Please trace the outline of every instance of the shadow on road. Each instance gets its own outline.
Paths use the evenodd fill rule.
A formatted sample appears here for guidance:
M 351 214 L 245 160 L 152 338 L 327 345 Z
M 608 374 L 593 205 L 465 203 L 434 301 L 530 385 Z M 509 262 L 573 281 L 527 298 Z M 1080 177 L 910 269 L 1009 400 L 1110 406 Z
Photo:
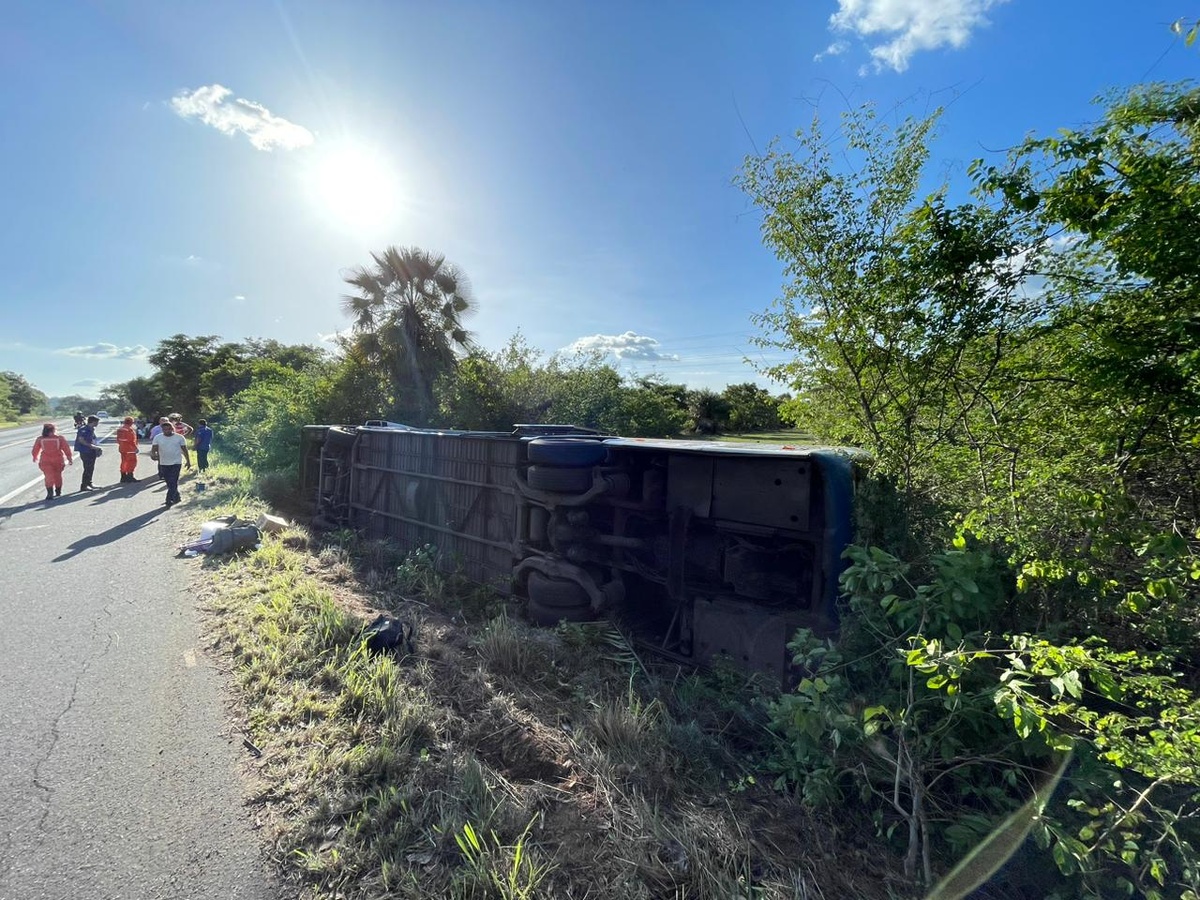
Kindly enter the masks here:
M 64 486 L 64 493 L 52 501 L 41 498 L 18 505 L 0 507 L 0 521 L 15 514 L 34 509 L 48 509 L 83 501 L 90 501 L 96 504 L 107 502 L 114 499 L 127 499 L 156 486 L 165 488 L 165 483 L 153 476 L 148 476 L 135 484 L 124 484 L 118 483 L 96 487 L 93 491 L 87 492 L 69 489 Z
M 107 530 L 98 534 L 86 536 L 70 544 L 67 551 L 54 558 L 51 562 L 59 562 L 68 560 L 86 550 L 106 545 L 135 532 L 151 522 L 165 510 L 161 508 L 155 508 L 118 524 Z
M 47 504 L 46 500 L 38 500 L 15 506 L 0 507 L 0 522 L 7 520 L 17 513 L 36 508 L 46 508 Z
M 149 476 L 133 484 L 124 484 L 118 483 L 102 489 L 103 493 L 97 495 L 94 491 L 91 495 L 94 499 L 93 505 L 103 504 L 114 500 L 129 499 L 157 486 L 165 488 L 165 483 L 154 477 Z

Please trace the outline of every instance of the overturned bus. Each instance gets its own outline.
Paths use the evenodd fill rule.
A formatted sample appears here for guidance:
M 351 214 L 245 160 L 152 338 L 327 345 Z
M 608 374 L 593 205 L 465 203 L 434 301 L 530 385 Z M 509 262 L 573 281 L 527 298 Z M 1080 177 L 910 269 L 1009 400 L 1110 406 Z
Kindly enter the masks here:
M 614 617 L 659 654 L 698 665 L 725 655 L 740 666 L 783 678 L 789 666 L 788 641 L 800 626 L 825 634 L 834 630 L 841 554 L 850 539 L 855 463 L 845 451 L 796 446 L 608 437 L 570 426 L 518 426 L 510 433 L 422 430 L 382 421 L 359 427 L 309 426 L 303 430 L 302 485 L 316 502 L 318 522 L 393 541 L 407 552 L 433 544 L 441 563 L 478 582 L 521 597 L 530 620 L 541 625 Z

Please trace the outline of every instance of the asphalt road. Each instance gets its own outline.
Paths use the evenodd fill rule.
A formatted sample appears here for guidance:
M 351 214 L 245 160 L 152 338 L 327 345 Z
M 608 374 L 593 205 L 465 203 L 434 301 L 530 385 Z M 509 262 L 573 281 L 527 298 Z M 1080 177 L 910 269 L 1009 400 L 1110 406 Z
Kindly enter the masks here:
M 38 429 L 0 430 L 0 900 L 236 898 L 240 900 L 274 900 L 283 894 L 274 883 L 244 798 L 245 750 L 226 713 L 225 682 L 201 646 L 200 617 L 191 587 L 197 562 L 176 556 L 177 545 L 188 537 L 190 478 L 182 482 L 183 504 L 164 510 L 165 485 L 150 477 L 153 465 L 143 449 L 135 485 L 120 485 L 115 445 L 97 461 L 94 493 L 78 493 L 80 464 L 65 470 L 63 497 L 49 504 L 29 452 Z
M 36 477 L 40 481 L 40 470 L 32 462 L 31 451 L 34 440 L 41 432 L 41 424 L 0 430 L 0 508 L 8 503 L 4 498 Z M 70 417 L 62 420 L 54 420 L 61 434 L 73 442 L 74 430 Z M 99 432 L 103 434 L 115 426 L 105 425 Z M 71 475 L 78 473 L 79 469 L 69 468 L 66 474 Z

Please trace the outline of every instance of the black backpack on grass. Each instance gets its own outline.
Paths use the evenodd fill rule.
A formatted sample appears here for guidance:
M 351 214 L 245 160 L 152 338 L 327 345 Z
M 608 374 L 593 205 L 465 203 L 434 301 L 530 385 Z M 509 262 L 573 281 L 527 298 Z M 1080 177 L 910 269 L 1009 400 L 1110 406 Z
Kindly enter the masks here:
M 363 633 L 368 649 L 378 653 L 388 652 L 397 655 L 406 655 L 415 653 L 414 642 L 415 630 L 410 623 L 382 614 L 365 627 Z

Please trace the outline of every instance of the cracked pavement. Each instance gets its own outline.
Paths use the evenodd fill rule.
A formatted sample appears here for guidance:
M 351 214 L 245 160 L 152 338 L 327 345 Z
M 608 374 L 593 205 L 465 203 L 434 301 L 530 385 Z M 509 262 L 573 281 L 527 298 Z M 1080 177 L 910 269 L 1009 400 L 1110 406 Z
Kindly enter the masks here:
M 226 715 L 223 679 L 201 647 L 199 616 L 191 588 L 198 564 L 175 556 L 178 543 L 185 539 L 190 479 L 181 485 L 186 502 L 168 511 L 162 508 L 165 486 L 148 479 L 134 485 L 119 485 L 115 451 L 97 461 L 96 484 L 109 486 L 89 494 L 69 493 L 47 506 L 39 486 L 11 499 L 0 510 L 0 730 L 0 900 L 195 898 L 270 900 L 281 896 L 245 801 L 241 772 L 245 755 Z M 78 467 L 66 470 L 65 493 L 78 486 Z M 137 475 L 148 476 L 152 464 L 143 456 Z

